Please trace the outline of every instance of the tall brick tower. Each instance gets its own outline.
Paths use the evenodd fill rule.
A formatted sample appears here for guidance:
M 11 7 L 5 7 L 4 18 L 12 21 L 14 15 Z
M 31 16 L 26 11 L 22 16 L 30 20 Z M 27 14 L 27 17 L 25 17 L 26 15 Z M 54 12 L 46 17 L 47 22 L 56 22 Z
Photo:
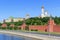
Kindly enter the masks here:
M 5 20 L 4 18 L 2 26 L 3 28 L 7 27 L 7 25 L 5 21 Z
M 14 28 L 15 25 L 13 23 L 13 18 L 11 18 L 11 22 L 10 26 Z
M 49 21 L 48 22 L 48 32 L 53 32 L 54 22 L 54 20 L 50 17 Z
M 23 24 L 21 26 L 21 30 L 25 30 L 26 27 L 25 18 L 23 18 Z

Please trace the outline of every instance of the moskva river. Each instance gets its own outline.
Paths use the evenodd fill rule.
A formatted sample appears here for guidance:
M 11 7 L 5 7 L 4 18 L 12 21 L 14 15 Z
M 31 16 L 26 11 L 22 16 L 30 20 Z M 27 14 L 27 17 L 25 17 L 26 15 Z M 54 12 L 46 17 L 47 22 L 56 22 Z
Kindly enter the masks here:
M 0 40 L 41 40 L 39 39 L 31 38 L 27 37 L 19 36 L 14 35 L 4 34 L 0 34 Z

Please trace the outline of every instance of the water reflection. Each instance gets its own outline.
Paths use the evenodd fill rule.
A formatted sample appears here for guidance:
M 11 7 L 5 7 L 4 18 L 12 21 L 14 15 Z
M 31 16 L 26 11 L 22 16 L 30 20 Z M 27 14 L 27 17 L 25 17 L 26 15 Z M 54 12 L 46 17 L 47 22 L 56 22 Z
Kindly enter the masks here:
M 27 37 L 23 37 L 23 36 L 17 36 L 15 35 L 15 36 L 9 35 L 9 34 L 0 34 L 0 40 L 38 40 L 38 39 L 34 39 L 34 38 L 27 38 Z M 40 39 L 39 40 L 40 40 Z
M 20 37 L 16 36 L 18 37 L 9 35 L 1 34 L 0 35 L 0 40 L 24 40 L 24 38 Z

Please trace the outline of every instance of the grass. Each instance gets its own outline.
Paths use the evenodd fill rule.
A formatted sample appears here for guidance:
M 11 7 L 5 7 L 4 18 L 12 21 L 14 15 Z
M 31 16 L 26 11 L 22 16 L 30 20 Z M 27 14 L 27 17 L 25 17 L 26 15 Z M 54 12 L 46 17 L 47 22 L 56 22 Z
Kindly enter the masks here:
M 45 34 L 49 34 L 60 35 L 60 33 L 58 32 L 49 32 L 37 31 L 31 31 L 21 30 L 24 32 L 33 32 Z

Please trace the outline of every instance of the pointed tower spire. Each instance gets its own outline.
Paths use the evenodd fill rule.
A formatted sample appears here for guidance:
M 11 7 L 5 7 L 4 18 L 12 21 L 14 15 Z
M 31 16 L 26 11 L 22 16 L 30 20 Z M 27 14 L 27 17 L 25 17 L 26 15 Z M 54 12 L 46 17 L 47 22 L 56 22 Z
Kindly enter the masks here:
M 43 4 L 41 8 L 43 8 L 44 10 L 44 8 Z
M 23 18 L 23 23 L 25 23 L 25 18 Z
M 21 26 L 21 30 L 25 30 L 26 27 L 25 18 L 23 18 L 23 24 Z
M 5 19 L 4 18 L 3 23 L 5 23 Z
M 50 20 L 52 20 L 52 15 L 50 13 Z

